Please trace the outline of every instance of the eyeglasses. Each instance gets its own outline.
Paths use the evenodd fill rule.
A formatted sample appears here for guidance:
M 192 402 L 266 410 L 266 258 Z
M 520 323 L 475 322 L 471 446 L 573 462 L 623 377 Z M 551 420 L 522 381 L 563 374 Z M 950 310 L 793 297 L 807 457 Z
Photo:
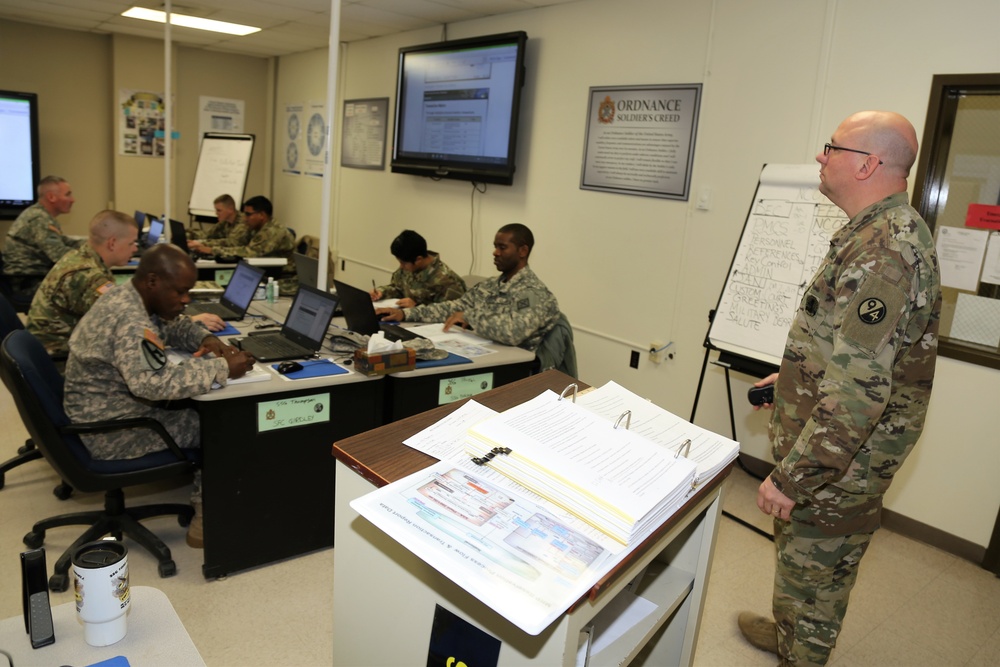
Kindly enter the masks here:
M 843 147 L 833 145 L 827 142 L 824 146 L 823 152 L 824 156 L 828 156 L 831 151 L 836 150 L 851 152 L 861 154 L 867 156 L 872 156 L 873 154 L 869 152 Z M 879 165 L 885 164 L 880 158 L 879 160 Z

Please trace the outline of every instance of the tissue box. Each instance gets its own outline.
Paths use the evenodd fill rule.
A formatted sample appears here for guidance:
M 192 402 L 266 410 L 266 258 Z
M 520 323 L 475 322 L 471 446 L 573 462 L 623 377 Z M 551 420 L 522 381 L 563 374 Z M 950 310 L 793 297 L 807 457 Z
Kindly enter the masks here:
M 355 370 L 369 376 L 373 376 L 396 372 L 414 370 L 416 358 L 415 351 L 409 347 L 401 351 L 384 353 L 370 354 L 365 350 L 357 349 L 354 353 Z

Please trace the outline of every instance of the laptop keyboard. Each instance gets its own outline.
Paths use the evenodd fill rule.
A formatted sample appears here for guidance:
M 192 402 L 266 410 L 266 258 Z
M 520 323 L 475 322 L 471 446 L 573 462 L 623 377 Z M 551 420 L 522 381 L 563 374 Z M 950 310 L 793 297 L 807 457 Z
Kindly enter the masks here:
M 310 356 L 310 352 L 299 345 L 280 335 L 268 335 L 264 336 L 257 336 L 244 340 L 242 348 L 263 359 L 286 355 L 295 356 Z

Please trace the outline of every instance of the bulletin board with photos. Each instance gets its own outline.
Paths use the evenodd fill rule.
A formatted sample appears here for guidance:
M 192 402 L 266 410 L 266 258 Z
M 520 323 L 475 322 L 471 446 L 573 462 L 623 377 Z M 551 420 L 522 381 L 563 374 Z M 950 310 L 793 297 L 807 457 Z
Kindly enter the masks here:
M 1000 370 L 1000 73 L 964 75 L 934 75 L 914 186 L 913 204 L 933 230 L 941 269 L 942 309 L 939 351 L 942 355 Z

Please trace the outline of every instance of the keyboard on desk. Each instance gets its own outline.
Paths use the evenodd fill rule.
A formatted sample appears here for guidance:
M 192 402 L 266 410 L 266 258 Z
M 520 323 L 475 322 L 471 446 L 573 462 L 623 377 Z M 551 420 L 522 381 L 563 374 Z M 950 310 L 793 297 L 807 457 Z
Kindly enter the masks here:
M 261 334 L 244 338 L 240 344 L 241 349 L 250 353 L 258 360 L 267 361 L 309 357 L 313 355 L 312 351 L 294 342 L 277 332 L 266 334 Z

